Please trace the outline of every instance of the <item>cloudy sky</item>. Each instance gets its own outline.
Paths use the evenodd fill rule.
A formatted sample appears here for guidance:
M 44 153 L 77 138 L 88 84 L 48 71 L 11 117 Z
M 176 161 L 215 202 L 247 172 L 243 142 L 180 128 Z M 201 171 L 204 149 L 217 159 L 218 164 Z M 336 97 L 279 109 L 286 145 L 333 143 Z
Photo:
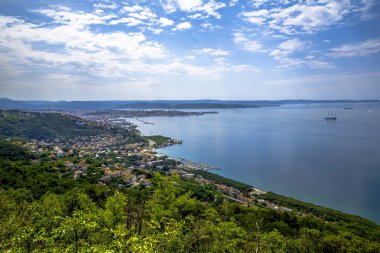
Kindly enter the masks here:
M 18 99 L 75 100 L 146 99 L 240 99 L 244 100 L 267 99 L 380 99 L 380 3 L 376 0 L 276 0 L 156 0 L 152 1 L 136 0 L 59 0 L 0 0 L 0 97 Z

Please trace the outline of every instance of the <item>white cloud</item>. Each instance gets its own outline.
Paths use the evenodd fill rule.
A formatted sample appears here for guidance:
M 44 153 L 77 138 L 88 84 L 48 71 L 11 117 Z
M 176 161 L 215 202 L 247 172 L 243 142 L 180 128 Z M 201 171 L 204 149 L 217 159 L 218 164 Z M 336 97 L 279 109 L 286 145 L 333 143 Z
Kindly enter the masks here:
M 244 34 L 240 33 L 234 33 L 234 39 L 233 39 L 235 44 L 241 45 L 243 49 L 248 51 L 255 52 L 263 52 L 265 51 L 261 43 L 257 41 L 248 39 Z
M 323 60 L 318 59 L 313 55 L 307 55 L 303 57 L 297 56 L 299 57 L 290 56 L 296 52 L 303 52 L 307 45 L 308 44 L 296 38 L 282 42 L 278 45 L 276 49 L 272 50 L 269 55 L 272 56 L 275 61 L 280 65 L 276 66 L 281 68 L 288 67 L 307 67 L 313 69 L 324 69 L 333 68 L 332 64 Z
M 233 7 L 234 6 L 238 3 L 239 0 L 232 0 L 229 2 L 229 6 Z
M 211 78 L 219 78 L 229 72 L 258 72 L 255 67 L 247 65 L 235 65 L 227 63 L 215 63 L 208 66 L 200 66 L 182 63 L 180 59 L 174 58 L 162 44 L 149 40 L 142 32 L 124 32 L 116 31 L 104 32 L 94 31 L 83 25 L 79 25 L 65 17 L 65 24 L 47 24 L 43 26 L 30 23 L 18 18 L 0 16 L 0 48 L 2 55 L 0 62 L 0 66 L 7 66 L 7 72 L 0 73 L 0 79 L 29 72 L 30 73 L 46 72 L 55 76 L 55 78 L 63 77 L 62 73 L 66 72 L 72 75 L 91 77 L 141 79 L 142 77 L 183 74 Z M 218 49 L 209 49 L 205 48 L 204 53 L 216 56 L 226 56 L 228 52 Z M 191 28 L 191 24 L 186 21 L 177 26 L 179 30 Z M 82 22 L 83 20 L 76 11 L 75 17 L 79 17 L 80 23 L 92 24 L 93 22 Z M 42 12 L 52 15 L 53 12 Z M 81 13 L 87 17 L 87 13 Z M 158 33 L 162 31 L 153 31 Z
M 58 7 L 54 9 L 46 9 L 36 10 L 33 12 L 38 13 L 51 18 L 57 23 L 74 25 L 80 27 L 84 27 L 90 25 L 107 24 L 108 21 L 118 16 L 114 14 L 110 14 L 104 15 L 101 13 L 87 13 L 80 11 L 75 12 L 65 7 Z
M 206 13 L 207 15 L 212 16 L 218 19 L 222 18 L 221 17 L 221 16 L 217 11 L 217 10 L 225 7 L 226 6 L 224 3 L 213 1 L 215 0 L 212 0 L 206 3 L 201 7 L 196 10 L 201 11 L 202 11 Z
M 123 9 L 125 12 L 139 12 L 144 10 L 144 8 L 138 5 L 134 5 L 132 6 L 124 6 Z
M 268 15 L 269 11 L 265 9 L 260 9 L 262 10 L 247 12 L 243 12 L 242 15 L 246 21 L 247 21 L 250 23 L 260 25 L 264 24 L 266 20 L 266 16 Z
M 272 56 L 278 57 L 280 56 L 284 56 L 292 53 L 296 51 L 304 49 L 305 43 L 296 38 L 295 39 L 291 39 L 281 43 L 278 45 L 277 49 L 273 50 L 270 54 Z
M 145 25 L 140 30 L 149 28 L 148 30 L 154 31 L 158 30 L 151 27 L 157 25 L 158 26 L 162 25 L 161 20 L 157 19 L 157 15 L 149 8 L 144 6 L 144 7 L 137 5 L 131 6 L 124 6 L 121 12 L 121 14 L 117 15 L 113 13 L 106 13 L 102 10 L 97 9 L 92 13 L 88 13 L 81 11 L 74 11 L 68 8 L 59 6 L 48 9 L 44 9 L 33 11 L 35 12 L 49 17 L 53 19 L 55 23 L 64 24 L 85 28 L 91 25 L 115 25 L 124 24 L 128 26 L 138 26 Z
M 121 74 L 128 64 L 136 61 L 142 62 L 146 59 L 162 59 L 167 57 L 167 50 L 161 45 L 155 42 L 148 41 L 142 33 L 126 33 L 122 32 L 100 33 L 94 33 L 85 28 L 74 25 L 70 23 L 58 26 L 40 26 L 25 22 L 19 19 L 10 17 L 0 17 L 0 28 L 2 32 L 0 35 L 0 48 L 19 61 L 29 65 L 48 64 L 66 64 L 70 68 L 76 68 L 76 64 L 80 64 L 82 70 L 86 70 L 86 72 L 101 76 L 110 74 L 116 77 L 119 72 Z M 47 46 L 44 50 L 35 49 L 36 43 L 42 43 L 61 48 L 59 50 L 49 51 Z
M 200 13 L 195 13 L 197 14 L 189 15 L 188 18 L 195 19 L 202 19 L 208 17 Z
M 159 28 L 149 27 L 147 27 L 147 30 L 152 32 L 153 33 L 158 35 L 162 33 L 164 30 Z
M 292 58 L 285 56 L 275 56 L 274 59 L 280 64 L 276 67 L 279 68 L 290 68 L 288 67 L 295 68 L 306 67 L 312 69 L 330 69 L 334 68 L 334 65 L 329 62 L 323 61 L 324 60 L 311 59 L 310 57 L 298 58 Z
M 137 8 L 135 11 L 130 11 L 128 15 L 128 16 L 136 18 L 142 20 L 150 20 L 157 17 L 157 15 L 151 11 L 148 7 L 141 7 L 142 9 Z
M 201 0 L 161 0 L 160 2 L 164 10 L 168 13 L 172 13 L 176 11 L 177 9 L 184 12 L 194 13 L 195 12 L 203 12 L 205 15 L 200 16 L 199 14 L 195 16 L 191 17 L 195 19 L 202 18 L 206 18 L 210 16 L 212 16 L 220 20 L 221 16 L 217 11 L 218 10 L 225 7 L 227 5 L 226 4 L 212 0 L 205 1 Z
M 175 12 L 177 10 L 176 3 L 174 0 L 160 0 L 160 3 L 165 12 L 169 14 Z
M 200 50 L 193 50 L 195 53 L 200 54 L 205 54 L 215 56 L 228 56 L 230 53 L 224 50 L 218 49 L 206 48 L 204 48 Z
M 250 0 L 251 4 L 255 7 L 257 8 L 264 4 L 264 3 L 268 1 L 269 0 Z
M 114 25 L 120 24 L 124 23 L 128 25 L 126 26 L 135 26 L 139 25 L 143 23 L 140 19 L 138 19 L 131 17 L 126 17 L 119 19 L 110 21 L 109 24 Z
M 159 22 L 161 27 L 171 26 L 174 25 L 174 21 L 165 17 L 160 17 Z
M 149 31 L 155 34 L 161 34 L 164 30 L 161 28 L 174 25 L 174 21 L 166 17 L 162 17 L 158 18 L 156 13 L 152 11 L 149 7 L 145 6 L 135 5 L 127 5 L 122 8 L 121 13 L 125 17 L 119 17 L 108 22 L 108 24 L 113 25 L 124 24 L 128 26 L 136 26 L 141 32 Z
M 349 21 L 349 17 L 356 15 L 364 15 L 368 17 L 368 13 L 372 5 L 372 0 L 359 1 L 343 0 L 330 0 L 314 1 L 314 0 L 287 2 L 287 4 L 283 4 L 273 1 L 256 0 L 251 2 L 255 8 L 253 11 L 243 11 L 240 15 L 243 19 L 249 23 L 262 26 L 263 24 L 267 28 L 287 34 L 291 34 L 303 32 L 312 33 L 329 27 L 332 25 L 342 24 Z M 257 9 L 263 5 L 266 8 Z
M 337 58 L 344 57 L 348 57 L 365 56 L 378 53 L 380 52 L 380 39 L 370 39 L 368 40 L 356 43 L 342 45 L 342 46 L 334 48 L 331 49 L 329 55 Z
M 304 44 L 303 42 L 296 38 L 281 43 L 281 44 L 277 47 L 283 50 L 289 51 L 292 52 L 296 50 L 301 50 L 303 48 Z
M 99 3 L 92 5 L 95 7 L 93 8 L 106 9 L 117 9 L 118 7 L 119 6 L 115 3 L 113 2 L 109 3 Z
M 212 30 L 223 29 L 223 27 L 219 25 L 215 25 L 211 23 L 208 22 L 204 23 L 203 23 L 199 26 L 205 30 L 201 30 L 201 31 L 208 30 Z
M 177 24 L 177 26 L 171 30 L 176 31 L 178 30 L 181 31 L 189 29 L 192 27 L 191 23 L 187 22 L 184 22 Z
M 246 43 L 245 41 L 243 48 L 246 50 L 254 52 L 261 52 L 263 51 L 262 46 L 263 45 L 259 42 L 257 41 L 247 41 Z
M 182 11 L 186 11 L 188 12 L 193 11 L 200 7 L 203 3 L 202 0 L 178 0 L 176 1 L 179 7 Z
M 281 12 L 273 14 L 273 17 L 277 18 L 282 19 L 282 25 L 289 27 L 299 27 L 306 31 L 312 31 L 317 28 L 324 27 L 341 20 L 350 12 L 349 10 L 351 6 L 350 1 L 342 1 L 336 2 L 332 1 L 327 3 L 324 5 L 306 6 L 308 5 L 295 5 L 291 7 L 286 9 Z

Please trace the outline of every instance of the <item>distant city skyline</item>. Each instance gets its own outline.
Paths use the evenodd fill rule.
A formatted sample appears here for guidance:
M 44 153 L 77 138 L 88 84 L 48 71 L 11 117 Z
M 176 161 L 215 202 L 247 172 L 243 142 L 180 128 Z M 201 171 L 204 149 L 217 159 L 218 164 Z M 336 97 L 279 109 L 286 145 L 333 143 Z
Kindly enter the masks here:
M 40 0 L 0 0 L 0 97 L 22 100 L 166 100 L 198 99 L 245 100 L 314 99 L 380 99 L 380 4 L 373 0 L 302 0 L 298 1 L 236 0 L 223 1 L 209 0 L 180 0 L 140 1 L 98 0 L 85 1 L 71 0 L 54 1 Z

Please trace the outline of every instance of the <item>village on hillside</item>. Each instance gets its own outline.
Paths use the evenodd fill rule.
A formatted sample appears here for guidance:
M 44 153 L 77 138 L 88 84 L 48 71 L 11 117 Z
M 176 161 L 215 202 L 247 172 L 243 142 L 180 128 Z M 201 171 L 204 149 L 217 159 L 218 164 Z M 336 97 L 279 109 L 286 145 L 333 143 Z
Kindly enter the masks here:
M 204 186 L 210 186 L 224 197 L 225 201 L 233 201 L 245 206 L 264 205 L 271 209 L 288 212 L 292 211 L 291 209 L 277 205 L 261 198 L 267 192 L 251 187 L 249 191 L 245 191 L 231 185 L 202 176 L 199 172 L 204 171 L 218 169 L 210 165 L 190 161 L 183 159 L 174 159 L 156 152 L 155 148 L 165 146 L 182 143 L 180 141 L 165 137 L 165 141 L 159 145 L 149 138 L 147 142 L 140 141 L 133 143 L 129 143 L 122 134 L 113 134 L 105 133 L 95 136 L 78 136 L 70 140 L 69 142 L 57 140 L 50 141 L 33 139 L 23 144 L 25 148 L 40 156 L 48 156 L 50 159 L 57 160 L 59 165 L 55 170 L 63 175 L 78 180 L 91 177 L 93 181 L 95 178 L 98 184 L 103 185 L 111 185 L 117 188 L 136 187 L 141 186 L 146 187 L 150 187 L 152 183 L 151 180 L 155 172 L 167 174 L 177 174 L 184 180 L 192 180 Z M 113 127 L 113 124 L 133 130 L 137 127 L 131 123 L 121 125 L 113 120 L 108 120 L 103 117 L 94 122 L 106 127 Z M 210 175 L 214 174 L 209 172 Z

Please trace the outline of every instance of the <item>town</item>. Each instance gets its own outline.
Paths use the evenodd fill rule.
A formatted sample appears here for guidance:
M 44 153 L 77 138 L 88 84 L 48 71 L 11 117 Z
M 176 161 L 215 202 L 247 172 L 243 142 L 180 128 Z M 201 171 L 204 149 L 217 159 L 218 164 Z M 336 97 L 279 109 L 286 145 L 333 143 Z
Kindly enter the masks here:
M 156 148 L 165 146 L 181 144 L 181 141 L 161 136 L 146 137 L 147 141 L 141 140 L 131 143 L 129 138 L 119 132 L 113 133 L 108 131 L 92 136 L 79 135 L 68 140 L 42 140 L 32 139 L 23 143 L 23 146 L 37 155 L 42 157 L 46 156 L 55 161 L 57 165 L 56 171 L 64 176 L 73 178 L 75 180 L 83 180 L 87 178 L 96 179 L 96 183 L 100 185 L 109 185 L 116 188 L 137 187 L 151 187 L 151 180 L 155 172 L 163 173 L 168 175 L 177 174 L 184 180 L 194 181 L 203 186 L 210 186 L 224 197 L 225 201 L 233 201 L 245 206 L 263 205 L 275 210 L 289 212 L 293 210 L 280 206 L 261 198 L 266 192 L 250 186 L 239 187 L 241 183 L 231 184 L 232 180 L 213 180 L 213 173 L 204 171 L 219 169 L 211 165 L 189 161 L 185 159 L 173 159 L 165 155 L 156 152 Z M 136 125 L 124 120 L 115 121 L 104 117 L 91 117 L 83 116 L 81 125 L 92 124 L 98 124 L 109 130 L 120 127 L 136 133 Z M 76 116 L 84 114 L 77 113 Z

